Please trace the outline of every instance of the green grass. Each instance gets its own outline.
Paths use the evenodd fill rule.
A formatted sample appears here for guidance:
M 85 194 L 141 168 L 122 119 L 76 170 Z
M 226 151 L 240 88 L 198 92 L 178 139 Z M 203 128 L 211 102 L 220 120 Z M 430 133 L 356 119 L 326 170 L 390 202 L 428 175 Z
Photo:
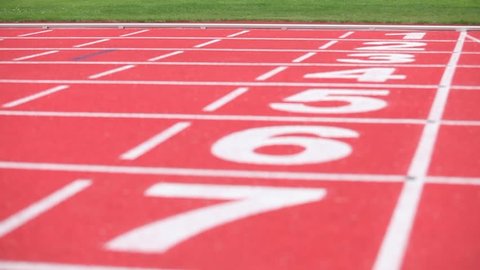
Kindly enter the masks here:
M 112 22 L 156 22 L 189 21 L 259 21 L 326 22 L 404 23 L 457 24 L 480 24 L 480 0 L 397 0 L 393 1 L 383 0 L 68 0 L 0 0 L 0 21 L 7 22 L 36 22 L 40 21 L 81 22 L 93 21 Z

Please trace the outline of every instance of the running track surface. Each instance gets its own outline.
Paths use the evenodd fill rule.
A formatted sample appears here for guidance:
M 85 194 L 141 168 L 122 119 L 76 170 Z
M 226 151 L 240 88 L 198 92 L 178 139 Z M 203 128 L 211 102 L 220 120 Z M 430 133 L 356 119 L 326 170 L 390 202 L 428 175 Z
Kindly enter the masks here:
M 480 114 L 480 32 L 430 31 L 274 30 L 246 29 L 44 29 L 0 28 L 0 269 L 101 269 L 480 269 Z

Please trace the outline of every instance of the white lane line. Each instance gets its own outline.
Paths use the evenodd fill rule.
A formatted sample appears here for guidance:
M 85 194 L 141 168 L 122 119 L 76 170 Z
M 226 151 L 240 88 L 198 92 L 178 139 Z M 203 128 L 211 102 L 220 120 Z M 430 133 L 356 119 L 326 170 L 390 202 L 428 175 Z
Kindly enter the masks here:
M 148 29 L 143 29 L 145 30 L 141 30 L 134 32 L 121 35 L 119 36 L 122 37 L 127 37 L 142 33 L 147 32 L 150 30 Z
M 284 116 L 247 115 L 227 115 L 185 114 L 142 113 L 122 113 L 100 112 L 72 112 L 50 111 L 38 111 L 0 110 L 0 116 L 18 116 L 41 117 L 83 118 L 101 118 L 124 119 L 160 119 L 189 120 L 224 121 L 247 121 L 270 122 L 310 122 L 314 123 L 318 122 L 341 123 L 353 123 L 376 124 L 397 124 L 420 125 L 424 125 L 427 120 L 419 119 L 380 118 L 359 118 L 337 117 Z
M 330 41 L 323 45 L 318 48 L 322 50 L 323 50 L 328 48 L 332 46 L 338 42 L 339 41 L 333 40 L 331 41 Z
M 292 61 L 294 63 L 298 63 L 302 62 L 307 59 L 315 55 L 317 53 L 313 52 L 309 52 L 297 58 Z
M 119 72 L 135 67 L 135 65 L 126 65 L 124 66 L 123 66 L 116 68 L 103 72 L 92 75 L 87 78 L 91 79 L 95 79 L 103 77 L 109 75 Z
M 354 182 L 403 182 L 406 176 L 400 175 L 362 174 L 346 173 L 326 173 L 304 172 L 273 171 L 237 170 L 212 169 L 190 168 L 162 167 L 157 166 L 153 167 L 139 166 L 119 166 L 107 165 L 85 164 L 51 163 L 21 162 L 10 161 L 0 161 L 0 169 L 12 169 L 31 170 L 54 171 L 79 172 L 109 173 L 118 174 L 166 175 L 183 176 L 193 176 L 241 178 L 252 178 L 270 181 L 271 180 L 295 180 L 318 181 L 330 181 L 335 182 L 339 181 Z
M 17 61 L 25 60 L 41 56 L 43 56 L 59 52 L 58 50 L 53 50 L 51 51 L 50 51 L 34 54 L 21 57 L 19 57 L 12 60 Z
M 102 39 L 98 40 L 90 42 L 79 44 L 72 47 L 76 48 L 80 48 L 91 45 L 100 43 L 105 42 L 111 40 L 109 39 Z
M 409 176 L 412 180 L 406 182 L 401 192 L 385 235 L 381 248 L 374 265 L 374 270 L 394 269 L 401 269 L 405 253 L 407 249 L 411 232 L 415 219 L 432 156 L 437 138 L 441 120 L 447 101 L 453 76 L 466 38 L 466 32 L 462 31 L 459 37 L 443 75 L 429 115 L 429 121 L 425 126 L 408 172 Z
M 169 53 L 154 57 L 147 60 L 148 61 L 152 62 L 155 61 L 162 59 L 168 58 L 168 57 L 180 54 L 184 52 L 185 51 L 175 51 L 170 53 Z
M 254 80 L 258 81 L 264 81 L 271 78 L 272 77 L 283 71 L 287 69 L 289 67 L 283 66 L 279 66 L 281 67 L 274 68 L 274 69 L 267 72 L 259 76 Z
M 95 265 L 87 264 L 89 265 L 71 264 L 67 264 L 44 262 L 20 261 L 10 261 L 2 260 L 0 263 L 0 269 L 5 270 L 175 270 L 173 269 L 147 268 L 131 267 L 107 266 Z
M 339 37 L 340 39 L 344 39 L 348 37 L 354 33 L 355 32 L 351 31 L 349 32 L 348 32 L 344 34 Z
M 428 183 L 435 184 L 456 185 L 467 185 L 480 186 L 480 178 L 476 177 L 477 178 L 471 177 L 452 177 L 436 176 L 432 176 L 427 178 L 426 182 Z
M 165 130 L 150 138 L 144 142 L 137 146 L 124 153 L 120 157 L 120 159 L 125 160 L 134 160 L 138 158 L 151 150 L 156 147 L 160 144 L 166 141 L 182 131 L 189 127 L 192 124 L 189 122 L 180 122 L 173 125 Z
M 249 30 L 244 30 L 239 32 L 226 36 L 231 38 L 233 37 L 236 37 L 249 32 Z
M 471 40 L 475 42 L 480 43 L 480 40 L 472 36 L 467 34 L 467 37 Z
M 241 95 L 245 93 L 249 90 L 247 87 L 241 87 L 232 91 L 226 95 L 217 100 L 203 108 L 203 111 L 208 112 L 212 112 L 217 110 Z
M 216 43 L 222 40 L 220 39 L 213 39 L 215 40 L 211 40 L 200 44 L 194 46 L 194 48 L 202 48 L 211 44 Z
M 54 30 L 43 30 L 41 31 L 40 31 L 29 33 L 18 35 L 18 37 L 25 37 L 34 35 L 38 34 L 45 33 L 53 31 Z
M 73 196 L 86 188 L 91 185 L 91 180 L 77 180 L 67 185 L 44 198 L 32 204 L 26 208 L 12 215 L 6 219 L 0 222 L 0 238 L 6 235 L 46 212 L 52 208 Z
M 26 97 L 22 98 L 6 103 L 1 106 L 4 108 L 10 108 L 38 99 L 65 89 L 69 88 L 69 86 L 67 85 L 60 85 L 40 92 Z

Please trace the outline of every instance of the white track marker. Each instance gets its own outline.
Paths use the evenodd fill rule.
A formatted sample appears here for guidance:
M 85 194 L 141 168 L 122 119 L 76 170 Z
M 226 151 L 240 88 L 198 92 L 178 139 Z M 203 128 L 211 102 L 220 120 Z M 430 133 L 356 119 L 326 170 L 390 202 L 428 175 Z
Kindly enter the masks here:
M 75 48 L 79 48 L 84 47 L 95 44 L 105 42 L 111 40 L 109 39 L 102 39 L 98 40 L 90 42 L 80 44 L 73 46 Z
M 17 261 L 0 261 L 0 269 L 5 270 L 166 270 L 168 269 L 150 268 L 127 267 L 111 266 L 105 266 L 95 265 L 87 264 L 89 265 L 69 264 L 65 264 L 45 262 Z M 174 270 L 173 268 L 169 270 Z
M 467 34 L 467 37 L 471 40 L 475 42 L 480 43 L 480 40 L 472 36 Z
M 348 32 L 344 34 L 339 37 L 340 39 L 344 39 L 348 37 L 354 33 L 355 32 L 351 31 L 349 32 Z
M 91 79 L 95 79 L 103 77 L 107 75 L 109 75 L 122 71 L 135 67 L 135 65 L 127 65 L 123 66 L 116 68 L 103 72 L 89 76 L 88 78 Z
M 91 185 L 91 180 L 85 180 L 81 179 L 73 182 L 56 191 L 48 196 L 32 204 L 26 208 L 16 213 L 4 220 L 0 222 L 0 238 L 6 235 L 30 221 L 41 215 L 41 214 L 45 212 L 73 196 L 86 188 Z
M 231 38 L 233 37 L 236 37 L 249 32 L 249 30 L 244 30 L 239 32 L 226 36 L 228 37 Z
M 60 85 L 40 92 L 20 99 L 9 102 L 1 106 L 4 108 L 10 108 L 29 102 L 43 97 L 68 88 L 70 87 L 67 85 Z
M 219 99 L 210 104 L 203 108 L 203 111 L 208 112 L 212 112 L 220 108 L 228 103 L 232 101 L 236 98 L 245 93 L 249 90 L 245 87 L 241 87 L 236 89 Z
M 287 67 L 285 66 L 280 66 L 259 76 L 254 80 L 261 81 L 263 81 L 268 79 L 283 71 L 287 69 Z
M 313 52 L 309 52 L 297 58 L 292 61 L 294 63 L 298 63 L 302 62 L 307 59 L 315 55 L 317 53 Z
M 480 178 L 468 177 L 448 177 L 436 176 L 434 177 L 428 177 L 427 180 L 428 183 L 438 184 L 457 185 L 465 185 L 480 186 Z
M 333 40 L 331 41 L 330 41 L 323 45 L 318 48 L 320 49 L 326 49 L 332 46 L 338 42 L 339 41 Z
M 146 61 L 149 61 L 151 62 L 156 61 L 162 59 L 168 58 L 168 57 L 180 54 L 184 52 L 185 51 L 176 51 L 169 53 L 155 57 L 151 58 Z
M 401 269 L 404 256 L 406 251 L 420 201 L 438 134 L 440 123 L 447 101 L 453 77 L 466 37 L 466 33 L 464 30 L 460 35 L 448 64 L 444 72 L 429 115 L 429 119 L 433 123 L 427 123 L 425 126 L 408 172 L 409 177 L 413 180 L 407 181 L 404 185 L 391 219 L 373 269 L 378 270 L 390 269 L 394 270 Z
M 211 44 L 216 43 L 222 40 L 218 39 L 213 39 L 215 40 L 211 40 L 200 44 L 194 46 L 194 48 L 202 48 Z
M 149 29 L 143 29 L 145 30 L 141 30 L 134 32 L 121 35 L 119 36 L 122 37 L 127 37 L 142 33 L 149 31 Z
M 23 34 L 17 36 L 19 37 L 25 37 L 34 35 L 38 34 L 45 33 L 53 31 L 54 30 L 41 30 L 43 31 L 39 31 L 31 33 Z
M 35 54 L 31 55 L 26 55 L 28 56 L 19 57 L 12 60 L 17 61 L 25 60 L 37 57 L 51 54 L 59 52 L 58 50 L 51 50 L 53 51 L 49 51 Z
M 126 152 L 121 155 L 119 159 L 126 160 L 134 160 L 138 158 L 159 145 L 160 144 L 166 141 L 182 131 L 190 126 L 192 124 L 189 122 L 180 122 L 175 124 L 158 134 L 152 137 L 146 141 Z

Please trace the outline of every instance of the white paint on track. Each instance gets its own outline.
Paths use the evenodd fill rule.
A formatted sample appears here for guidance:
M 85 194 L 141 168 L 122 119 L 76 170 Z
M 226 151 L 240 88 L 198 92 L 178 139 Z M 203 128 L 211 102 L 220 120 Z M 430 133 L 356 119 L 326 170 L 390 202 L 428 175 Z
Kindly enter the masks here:
M 38 31 L 30 33 L 29 33 L 18 35 L 18 37 L 28 37 L 34 35 L 45 33 L 53 31 L 54 30 L 49 29 L 51 30 L 46 30 Z
M 136 65 L 127 65 L 123 66 L 109 70 L 99 73 L 92 75 L 87 78 L 91 79 L 96 79 L 109 75 L 116 73 L 133 68 Z
M 75 264 L 66 264 L 46 262 L 19 261 L 12 261 L 0 260 L 0 269 L 5 270 L 175 270 L 171 268 L 167 269 L 163 268 L 143 268 L 135 267 L 127 266 L 129 267 L 109 266 L 105 266 L 86 264 L 87 265 Z
M 130 33 L 124 34 L 119 36 L 122 37 L 128 37 L 142 33 L 148 32 L 150 30 L 148 29 L 143 29 L 145 30 L 141 30 Z
M 41 56 L 49 55 L 52 54 L 60 52 L 57 50 L 52 50 L 50 51 L 44 52 L 20 57 L 13 59 L 15 61 L 20 61 L 29 59 L 34 58 Z
M 65 89 L 69 88 L 69 86 L 67 85 L 60 85 L 40 92 L 26 97 L 9 102 L 1 106 L 4 108 L 10 108 L 18 106 L 32 101 L 52 94 Z
M 215 40 L 211 40 L 200 44 L 194 46 L 194 48 L 202 48 L 207 46 L 221 41 L 221 39 L 213 39 Z
M 275 68 L 274 69 L 267 72 L 259 76 L 254 80 L 258 81 L 263 81 L 267 80 L 280 73 L 286 70 L 289 67 L 284 66 L 280 66 Z
M 108 38 L 104 39 L 102 39 L 90 42 L 78 44 L 79 45 L 72 46 L 75 48 L 80 48 L 85 47 L 87 46 L 96 44 L 105 42 L 111 40 Z
M 224 106 L 235 99 L 248 91 L 248 88 L 244 87 L 241 87 L 234 90 L 226 95 L 215 101 L 203 108 L 203 111 L 207 112 L 211 112 L 215 111 Z

